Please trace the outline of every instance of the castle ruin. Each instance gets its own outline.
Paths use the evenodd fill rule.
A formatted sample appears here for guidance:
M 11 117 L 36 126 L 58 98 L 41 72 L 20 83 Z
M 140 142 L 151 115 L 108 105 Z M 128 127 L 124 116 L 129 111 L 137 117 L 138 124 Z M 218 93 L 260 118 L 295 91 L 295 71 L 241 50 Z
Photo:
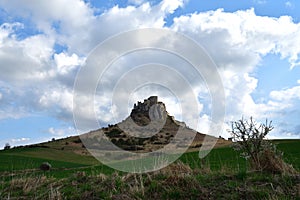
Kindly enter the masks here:
M 152 118 L 157 119 L 163 119 L 166 115 L 166 108 L 164 104 L 164 103 L 158 101 L 158 97 L 156 96 L 151 96 L 147 99 L 144 99 L 144 102 L 139 102 L 138 100 L 137 104 L 134 104 L 134 107 L 131 113 L 131 116 L 138 113 L 141 113 L 149 117 L 151 116 Z

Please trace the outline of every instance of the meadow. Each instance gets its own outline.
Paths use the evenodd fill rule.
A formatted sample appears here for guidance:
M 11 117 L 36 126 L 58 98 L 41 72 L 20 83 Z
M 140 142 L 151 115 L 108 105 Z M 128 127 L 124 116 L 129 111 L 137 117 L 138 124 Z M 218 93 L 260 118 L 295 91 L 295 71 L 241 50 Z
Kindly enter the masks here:
M 275 174 L 249 171 L 247 161 L 229 146 L 213 149 L 205 159 L 199 159 L 198 151 L 185 153 L 173 164 L 159 171 L 141 174 L 133 174 L 118 172 L 100 163 L 91 156 L 78 154 L 70 150 L 63 150 L 52 146 L 47 148 L 37 146 L 30 148 L 26 147 L 0 151 L 0 199 L 123 199 L 205 199 L 210 198 L 239 199 L 245 197 L 249 199 L 300 199 L 300 178 L 299 173 L 293 175 Z M 277 148 L 283 152 L 285 161 L 290 164 L 299 172 L 300 167 L 300 140 L 275 140 Z M 44 162 L 49 162 L 52 166 L 52 170 L 44 172 L 38 169 L 39 165 Z

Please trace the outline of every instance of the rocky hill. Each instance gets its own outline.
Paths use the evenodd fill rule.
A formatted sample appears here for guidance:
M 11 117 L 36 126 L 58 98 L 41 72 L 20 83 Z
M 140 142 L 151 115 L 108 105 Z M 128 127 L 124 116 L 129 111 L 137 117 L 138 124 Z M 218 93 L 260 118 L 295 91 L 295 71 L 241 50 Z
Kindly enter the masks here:
M 162 148 L 166 145 L 175 143 L 174 144 L 176 148 L 189 146 L 191 148 L 200 148 L 206 135 L 195 131 L 186 126 L 184 122 L 176 121 L 174 117 L 169 115 L 163 102 L 159 102 L 157 96 L 152 96 L 142 102 L 138 102 L 134 105 L 129 117 L 117 124 L 106 127 L 89 133 L 85 135 L 84 143 L 88 145 L 89 148 L 108 150 L 110 145 L 104 140 L 99 138 L 99 134 L 103 133 L 110 141 L 123 150 L 139 152 L 151 152 Z M 217 146 L 229 144 L 230 142 L 219 137 L 217 144 Z M 212 140 L 217 139 L 212 136 L 206 136 Z M 180 136 L 176 135 L 180 130 Z M 194 137 L 194 141 L 190 139 Z M 190 146 L 190 141 L 192 141 Z

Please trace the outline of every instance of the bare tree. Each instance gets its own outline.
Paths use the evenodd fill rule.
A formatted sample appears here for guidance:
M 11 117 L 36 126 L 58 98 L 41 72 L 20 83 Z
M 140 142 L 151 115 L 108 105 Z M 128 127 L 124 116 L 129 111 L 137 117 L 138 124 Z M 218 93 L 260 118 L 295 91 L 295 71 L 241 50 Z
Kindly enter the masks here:
M 277 172 L 283 173 L 286 172 L 292 172 L 293 170 L 292 166 L 288 165 L 283 161 L 282 157 L 283 153 L 276 149 L 276 146 L 269 141 L 265 139 L 266 135 L 273 130 L 272 121 L 269 121 L 266 119 L 265 123 L 258 123 L 254 121 L 252 117 L 248 120 L 242 119 L 237 121 L 231 122 L 231 128 L 230 132 L 233 138 L 234 144 L 234 148 L 242 152 L 243 157 L 250 161 L 250 167 L 255 170 Z
M 268 142 L 264 140 L 264 139 L 269 132 L 274 128 L 272 125 L 272 121 L 268 122 L 268 120 L 263 124 L 258 124 L 254 121 L 252 117 L 250 117 L 250 120 L 246 120 L 242 119 L 237 121 L 231 122 L 231 130 L 230 132 L 233 138 L 233 141 L 236 142 L 234 146 L 236 150 L 240 150 L 244 153 L 241 154 L 247 159 L 250 159 L 251 163 L 251 164 L 255 166 L 255 168 L 261 168 L 259 160 L 260 153 L 267 147 L 265 146 L 269 146 Z

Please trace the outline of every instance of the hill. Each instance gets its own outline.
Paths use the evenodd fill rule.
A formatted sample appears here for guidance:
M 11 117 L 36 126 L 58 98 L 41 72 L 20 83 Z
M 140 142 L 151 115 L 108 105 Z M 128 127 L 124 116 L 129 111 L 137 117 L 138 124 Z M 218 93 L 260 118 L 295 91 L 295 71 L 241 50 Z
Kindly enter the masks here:
M 86 146 L 91 150 L 95 149 L 105 151 L 112 151 L 110 141 L 118 147 L 126 151 L 143 152 L 152 152 L 160 149 L 167 145 L 171 145 L 174 143 L 173 148 L 184 148 L 189 147 L 190 151 L 197 151 L 202 145 L 204 138 L 212 141 L 216 141 L 215 147 L 229 146 L 232 142 L 222 138 L 218 138 L 200 133 L 186 126 L 184 122 L 177 121 L 174 117 L 169 115 L 163 102 L 159 102 L 157 96 L 152 96 L 142 102 L 137 102 L 134 106 L 129 116 L 121 122 L 113 125 L 89 132 L 79 136 L 74 136 L 33 145 L 29 145 L 28 148 L 42 148 L 40 149 L 50 148 L 56 151 L 62 151 L 76 154 L 79 156 L 91 156 Z M 176 136 L 176 135 L 180 132 L 181 136 Z M 68 158 L 68 160 L 72 158 L 72 156 Z
M 127 151 L 142 152 L 152 152 L 160 149 L 167 145 L 168 145 L 172 148 L 197 148 L 201 147 L 205 137 L 210 141 L 216 141 L 217 146 L 229 145 L 232 142 L 222 139 L 224 138 L 218 138 L 200 133 L 186 126 L 184 122 L 177 121 L 174 117 L 169 115 L 163 102 L 159 102 L 157 96 L 152 96 L 142 102 L 137 102 L 134 106 L 129 116 L 121 122 L 114 125 L 90 132 L 81 136 L 85 145 L 88 145 L 89 149 L 107 150 L 111 150 L 110 141 L 120 148 Z

